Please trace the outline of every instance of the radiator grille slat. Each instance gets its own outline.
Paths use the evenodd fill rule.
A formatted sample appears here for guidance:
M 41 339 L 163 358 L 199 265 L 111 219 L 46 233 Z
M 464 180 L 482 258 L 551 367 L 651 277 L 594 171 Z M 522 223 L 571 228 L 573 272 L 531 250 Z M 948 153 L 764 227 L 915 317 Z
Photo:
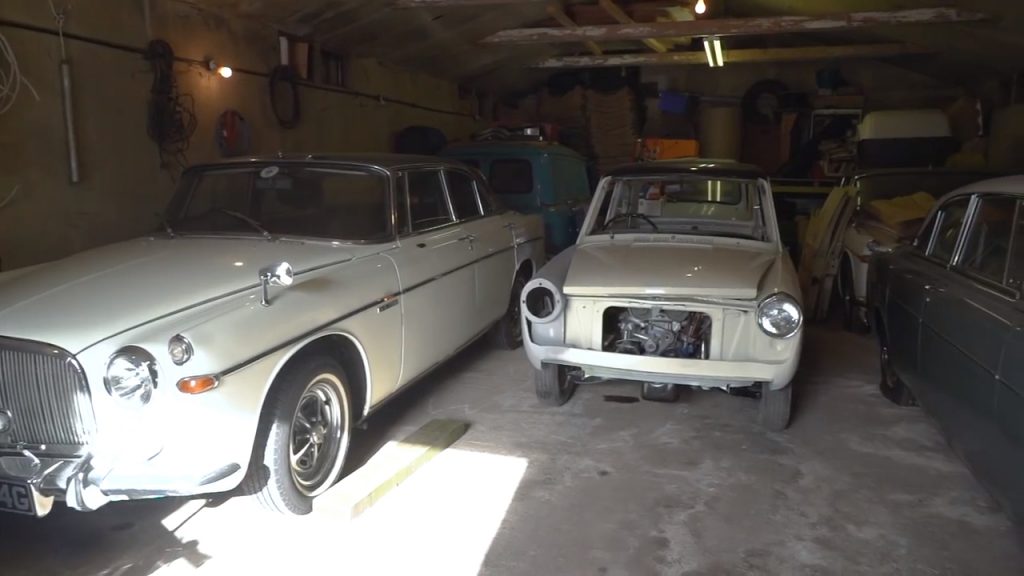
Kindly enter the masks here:
M 0 409 L 12 413 L 12 429 L 5 433 L 0 433 L 0 447 L 12 447 L 19 444 L 36 445 L 84 446 L 90 442 L 95 431 L 95 422 L 87 384 L 73 356 L 53 346 L 0 339 Z

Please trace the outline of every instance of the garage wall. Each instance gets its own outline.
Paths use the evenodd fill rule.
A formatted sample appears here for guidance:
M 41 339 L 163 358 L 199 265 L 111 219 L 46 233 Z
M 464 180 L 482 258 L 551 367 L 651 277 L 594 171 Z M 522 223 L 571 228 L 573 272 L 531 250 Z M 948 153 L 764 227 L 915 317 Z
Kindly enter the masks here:
M 791 91 L 813 93 L 817 91 L 816 71 L 831 64 L 826 62 L 790 63 L 770 64 L 727 64 L 724 68 L 716 69 L 704 66 L 655 67 L 644 69 L 643 82 L 658 82 L 659 88 L 681 92 L 691 92 L 708 96 L 739 98 L 756 82 L 767 79 L 782 81 Z M 878 61 L 847 61 L 831 65 L 839 68 L 847 82 L 866 96 L 866 107 L 873 109 L 944 106 L 962 94 L 961 90 L 920 74 Z
M 14 107 L 0 117 L 0 206 L 0 237 L 0 258 L 4 270 L 55 259 L 88 248 L 146 233 L 158 226 L 158 215 L 173 189 L 178 170 L 161 168 L 156 146 L 146 135 L 147 100 L 152 79 L 148 63 L 137 53 L 69 38 L 65 45 L 72 66 L 82 182 L 69 185 L 58 73 L 60 46 L 57 36 L 0 24 L 0 31 L 9 41 L 23 74 L 38 91 L 39 102 L 24 87 Z M 395 131 L 412 124 L 437 126 L 452 139 L 464 137 L 477 128 L 473 101 L 461 100 L 453 83 L 383 66 L 372 60 L 352 60 L 346 70 L 348 89 L 419 103 L 434 111 L 312 88 L 301 88 L 302 124 L 293 130 L 280 129 L 271 111 L 266 76 L 238 73 L 226 80 L 196 65 L 180 63 L 175 66 L 179 90 L 194 97 L 198 125 L 187 154 L 188 163 L 206 162 L 219 156 L 214 137 L 216 118 L 227 108 L 237 109 L 251 124 L 253 153 L 389 151 Z M 70 33 L 131 48 L 143 48 L 151 35 L 169 41 L 178 56 L 201 60 L 211 57 L 238 70 L 269 71 L 277 62 L 277 31 L 253 22 L 241 22 L 200 10 L 185 2 L 151 0 L 148 24 L 142 0 L 91 0 L 74 4 L 65 29 Z M 55 30 L 55 23 L 46 0 L 1 0 L 0 20 Z M 59 8 L 65 1 L 53 0 Z

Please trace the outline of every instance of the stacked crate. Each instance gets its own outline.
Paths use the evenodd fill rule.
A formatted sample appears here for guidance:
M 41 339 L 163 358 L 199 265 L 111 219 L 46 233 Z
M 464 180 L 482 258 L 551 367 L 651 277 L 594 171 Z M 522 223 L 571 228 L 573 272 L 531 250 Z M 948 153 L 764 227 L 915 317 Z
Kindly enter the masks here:
M 561 95 L 553 95 L 549 90 L 543 90 L 540 96 L 539 107 L 540 118 L 545 122 L 552 123 L 558 127 L 557 139 L 562 144 L 585 156 L 590 156 L 589 140 L 587 129 L 587 119 L 585 105 L 586 92 L 583 88 L 578 86 Z
M 590 143 L 599 171 L 604 172 L 616 166 L 634 161 L 636 152 L 636 145 L 639 135 L 634 97 L 633 92 L 627 87 L 613 93 L 603 93 L 591 90 L 587 92 L 586 105 Z

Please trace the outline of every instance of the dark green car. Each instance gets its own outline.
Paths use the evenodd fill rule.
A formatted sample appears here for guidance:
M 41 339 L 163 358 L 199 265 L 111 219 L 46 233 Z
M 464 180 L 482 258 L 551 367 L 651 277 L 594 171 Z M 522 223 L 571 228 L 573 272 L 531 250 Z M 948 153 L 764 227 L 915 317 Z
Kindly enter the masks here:
M 939 423 L 956 451 L 963 457 L 979 479 L 1017 520 L 1024 520 L 1024 303 L 1021 299 L 1024 263 L 1024 175 L 982 181 L 952 192 L 938 202 L 913 245 L 873 257 L 869 272 L 869 304 L 881 343 L 882 391 L 888 398 L 904 406 L 919 402 Z

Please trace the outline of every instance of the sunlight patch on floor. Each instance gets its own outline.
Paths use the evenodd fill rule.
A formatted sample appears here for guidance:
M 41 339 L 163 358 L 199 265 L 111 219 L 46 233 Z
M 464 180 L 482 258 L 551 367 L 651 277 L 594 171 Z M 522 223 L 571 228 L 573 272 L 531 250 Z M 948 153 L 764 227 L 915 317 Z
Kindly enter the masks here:
M 160 576 L 259 573 L 300 573 L 307 570 L 311 573 L 418 574 L 473 575 L 477 574 L 514 498 L 529 462 L 523 458 L 451 448 L 443 452 L 359 517 L 351 521 L 319 515 L 297 518 L 273 516 L 230 502 L 218 508 L 203 510 L 174 533 L 183 542 L 198 542 L 198 551 L 208 558 L 200 567 L 180 558 L 154 572 Z

